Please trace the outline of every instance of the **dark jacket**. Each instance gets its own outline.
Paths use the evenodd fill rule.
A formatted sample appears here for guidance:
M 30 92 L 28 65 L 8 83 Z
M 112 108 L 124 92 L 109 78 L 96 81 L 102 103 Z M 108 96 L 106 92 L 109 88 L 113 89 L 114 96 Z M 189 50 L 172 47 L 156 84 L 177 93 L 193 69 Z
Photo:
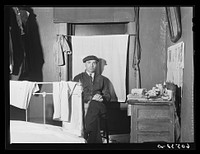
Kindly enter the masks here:
M 91 100 L 94 95 L 97 94 L 101 94 L 103 97 L 103 101 L 105 102 L 109 102 L 111 98 L 109 90 L 108 81 L 108 79 L 102 75 L 98 74 L 95 74 L 93 82 L 92 83 L 91 77 L 85 72 L 83 72 L 74 77 L 73 81 L 80 82 L 82 83 L 83 89 L 83 99 L 84 103 L 86 103 Z

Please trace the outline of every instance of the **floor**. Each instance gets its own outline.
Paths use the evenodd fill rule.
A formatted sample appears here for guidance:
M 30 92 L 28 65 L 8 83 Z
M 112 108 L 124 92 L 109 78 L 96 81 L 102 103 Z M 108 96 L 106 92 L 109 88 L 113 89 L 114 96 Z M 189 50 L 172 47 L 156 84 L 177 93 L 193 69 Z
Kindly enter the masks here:
M 109 135 L 109 143 L 131 143 L 129 142 L 130 140 L 130 134 L 117 134 L 115 135 Z M 105 141 L 104 142 L 105 144 Z

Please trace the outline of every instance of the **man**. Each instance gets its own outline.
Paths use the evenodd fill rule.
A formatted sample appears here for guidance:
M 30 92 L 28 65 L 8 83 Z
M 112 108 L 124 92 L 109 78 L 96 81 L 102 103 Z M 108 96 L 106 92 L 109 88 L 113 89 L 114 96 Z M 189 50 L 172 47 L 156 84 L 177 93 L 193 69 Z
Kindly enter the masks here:
M 84 130 L 85 136 L 84 134 L 86 141 L 87 139 L 87 143 L 102 143 L 102 141 L 100 133 L 100 129 L 99 120 L 100 116 L 105 116 L 106 110 L 104 103 L 109 102 L 111 97 L 109 91 L 109 87 L 107 82 L 107 78 L 100 74 L 96 72 L 97 64 L 100 60 L 96 57 L 97 56 L 92 55 L 88 56 L 83 59 L 83 63 L 85 63 L 85 72 L 83 72 L 74 77 L 73 81 L 80 82 L 82 83 L 83 89 L 83 95 L 82 93 L 84 105 L 87 109 L 85 116 L 85 132 Z

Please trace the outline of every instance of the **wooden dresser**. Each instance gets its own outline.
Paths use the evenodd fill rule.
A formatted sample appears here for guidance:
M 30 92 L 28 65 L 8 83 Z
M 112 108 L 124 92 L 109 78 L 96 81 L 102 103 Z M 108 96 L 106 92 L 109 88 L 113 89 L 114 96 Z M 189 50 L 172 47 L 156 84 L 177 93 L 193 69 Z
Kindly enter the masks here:
M 155 142 L 174 142 L 174 126 L 175 128 L 174 119 L 174 111 L 175 113 L 174 106 L 174 102 L 172 101 L 166 101 L 160 100 L 162 101 L 150 100 L 143 101 L 133 100 L 128 100 L 127 103 L 132 105 L 131 106 L 131 126 L 130 143 L 134 143 Z

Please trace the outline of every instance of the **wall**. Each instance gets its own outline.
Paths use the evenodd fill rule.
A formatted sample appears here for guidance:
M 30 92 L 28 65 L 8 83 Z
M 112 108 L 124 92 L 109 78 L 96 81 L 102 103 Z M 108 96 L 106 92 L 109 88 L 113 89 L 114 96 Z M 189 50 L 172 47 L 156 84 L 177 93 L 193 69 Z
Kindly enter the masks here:
M 140 14 L 139 18 L 140 30 L 140 41 L 142 50 L 141 53 L 140 72 L 141 70 L 141 87 L 143 88 L 147 88 L 147 90 L 149 90 L 158 83 L 162 83 L 165 81 L 166 71 L 166 31 L 165 12 L 164 7 L 140 7 Z
M 184 75 L 183 82 L 184 82 L 183 89 L 183 94 L 181 110 L 181 117 L 182 117 L 181 121 L 182 125 L 181 136 L 181 141 L 186 142 L 193 142 L 194 140 L 194 103 L 193 99 L 194 75 L 194 64 L 193 60 L 194 56 L 193 39 L 192 24 L 192 8 L 183 8 L 181 9 L 182 13 L 183 33 L 183 37 L 182 39 L 185 43 L 185 58 L 185 65 L 184 72 L 183 77 Z
M 38 25 L 40 37 L 42 49 L 44 57 L 44 62 L 42 70 L 43 76 L 43 81 L 47 82 L 50 81 L 59 81 L 58 70 L 59 70 L 55 63 L 54 59 L 53 48 L 53 44 L 56 38 L 56 26 L 53 22 L 53 8 L 44 7 L 44 8 L 37 7 L 33 7 L 33 10 L 36 15 L 36 17 Z M 29 119 L 30 121 L 34 121 L 43 122 L 42 120 L 43 114 L 43 106 L 42 101 L 43 99 L 41 95 L 37 96 L 33 96 L 31 99 L 29 109 Z M 54 123 L 51 119 L 53 110 L 52 108 L 53 108 L 52 104 L 53 104 L 51 95 L 47 95 L 45 100 L 46 102 L 46 111 L 47 123 Z M 41 89 L 41 91 L 52 92 L 52 85 L 43 85 Z
M 192 20 L 193 15 L 192 8 L 193 7 L 181 7 L 181 12 L 182 32 L 182 36 L 178 42 L 176 43 L 183 41 L 185 46 L 184 51 L 184 65 L 183 84 L 183 94 L 181 102 L 181 141 L 184 142 L 193 142 L 194 140 L 194 105 L 193 98 L 194 70 L 193 55 L 194 57 L 193 40 L 193 34 L 192 27 L 193 29 Z M 171 42 L 169 37 L 169 33 L 168 32 L 167 39 L 167 45 L 168 47 L 175 44 Z
M 141 87 L 149 89 L 157 83 L 163 83 L 166 79 L 166 54 L 167 48 L 173 44 L 169 38 L 168 26 L 167 26 L 164 7 L 151 7 L 147 8 L 141 7 L 140 10 L 140 39 L 142 50 L 141 60 L 140 64 L 141 74 Z M 193 61 L 194 51 L 193 46 L 192 17 L 193 13 L 191 7 L 181 7 L 182 36 L 178 42 L 184 41 L 185 45 L 185 56 L 183 80 L 183 96 L 181 102 L 181 142 L 194 142 L 194 105 L 193 99 L 194 69 L 194 65 Z

